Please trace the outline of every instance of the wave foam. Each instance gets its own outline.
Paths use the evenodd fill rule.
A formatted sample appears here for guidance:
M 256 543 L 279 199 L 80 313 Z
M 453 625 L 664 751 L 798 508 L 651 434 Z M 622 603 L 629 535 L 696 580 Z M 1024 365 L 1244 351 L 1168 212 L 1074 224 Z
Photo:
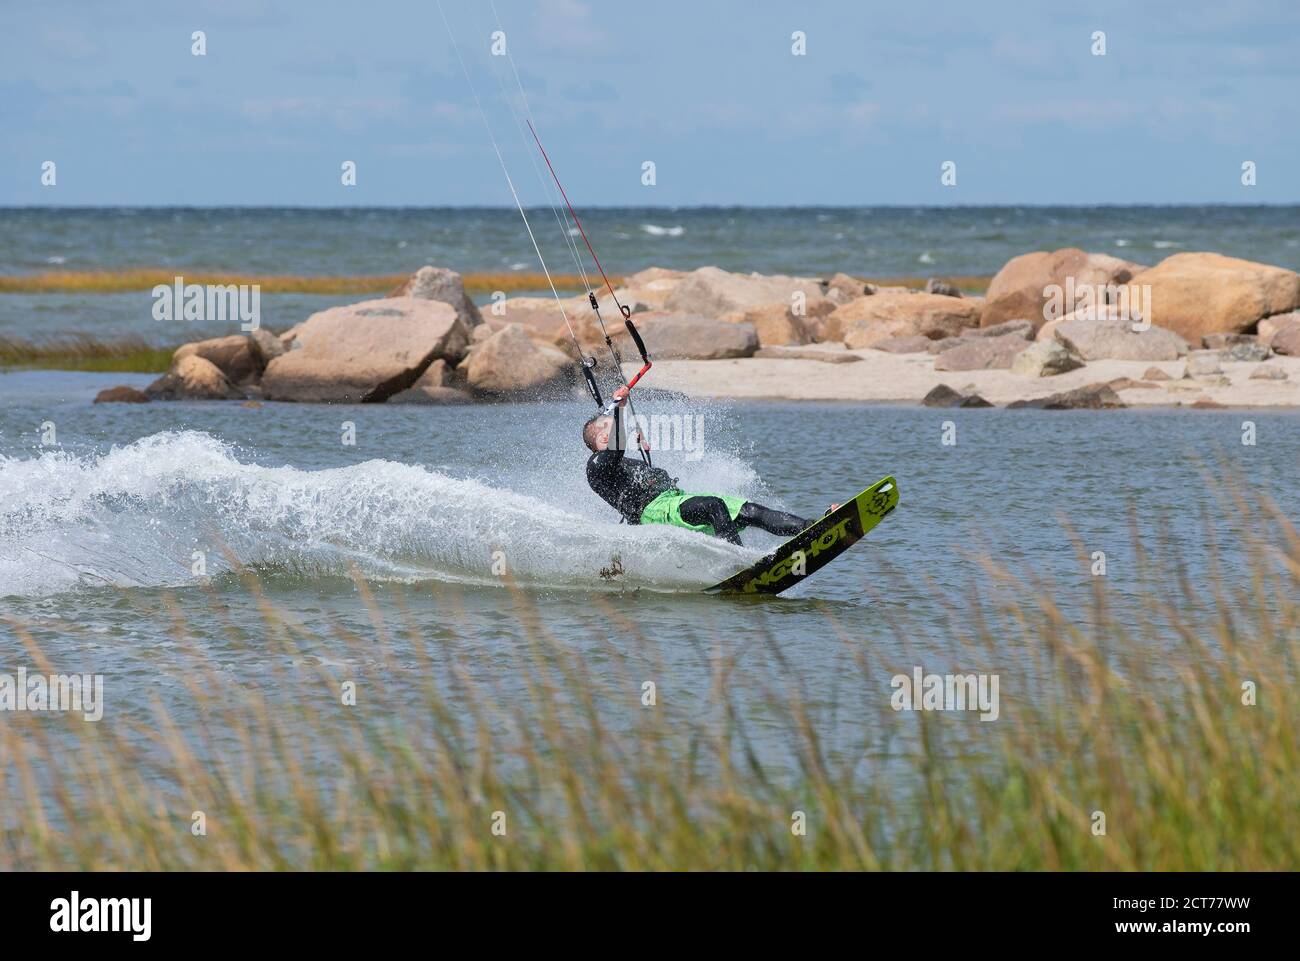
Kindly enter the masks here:
M 238 565 L 319 576 L 346 575 L 356 566 L 366 577 L 411 580 L 435 579 L 500 584 L 492 569 L 495 550 L 517 583 L 584 590 L 604 586 L 598 574 L 617 555 L 624 571 L 612 587 L 693 592 L 714 583 L 756 558 L 759 552 L 669 527 L 644 528 L 596 520 L 530 496 L 410 465 L 382 460 L 316 471 L 242 463 L 233 448 L 202 432 L 159 433 L 97 456 L 47 451 L 32 459 L 0 457 L 0 595 L 45 595 L 89 585 L 176 586 L 192 583 L 193 552 L 204 552 L 207 576 L 223 573 Z

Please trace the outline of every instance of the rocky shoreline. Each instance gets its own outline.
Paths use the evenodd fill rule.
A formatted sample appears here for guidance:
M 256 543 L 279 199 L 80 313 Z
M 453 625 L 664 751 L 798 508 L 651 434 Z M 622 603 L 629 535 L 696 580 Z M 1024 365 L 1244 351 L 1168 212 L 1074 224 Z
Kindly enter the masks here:
M 712 266 L 686 272 L 652 267 L 625 278 L 618 291 L 655 361 L 652 386 L 694 396 L 919 403 L 940 406 L 1008 405 L 1051 409 L 1141 406 L 1300 406 L 1300 275 L 1290 270 L 1210 253 L 1178 253 L 1151 267 L 1073 248 L 1014 257 L 994 276 L 985 296 L 970 296 L 937 278 L 921 289 L 877 286 L 843 273 L 817 278 L 728 273 Z M 102 392 L 95 402 L 200 399 L 343 403 L 450 404 L 557 398 L 581 393 L 574 340 L 608 372 L 609 359 L 599 324 L 584 294 L 563 300 L 563 316 L 552 298 L 494 296 L 491 306 L 475 306 L 454 270 L 424 266 L 389 296 L 322 311 L 278 335 L 265 330 L 185 344 L 175 352 L 170 370 L 142 392 L 124 387 Z M 610 335 L 624 359 L 636 356 L 611 296 L 598 301 Z

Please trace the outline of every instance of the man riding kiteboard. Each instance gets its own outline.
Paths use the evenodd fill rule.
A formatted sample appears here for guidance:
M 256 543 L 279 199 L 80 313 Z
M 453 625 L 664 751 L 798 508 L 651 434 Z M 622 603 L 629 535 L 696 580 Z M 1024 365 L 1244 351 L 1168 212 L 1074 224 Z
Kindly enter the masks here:
M 627 402 L 628 387 L 620 387 L 613 394 L 614 402 L 586 421 L 583 427 L 583 440 L 593 452 L 587 463 L 587 480 L 592 489 L 632 524 L 667 524 L 717 536 L 735 544 L 741 544 L 740 531 L 750 525 L 780 536 L 790 537 L 805 529 L 811 523 L 803 518 L 730 495 L 702 494 L 683 492 L 667 472 L 642 461 L 624 457 L 624 446 L 618 409 Z

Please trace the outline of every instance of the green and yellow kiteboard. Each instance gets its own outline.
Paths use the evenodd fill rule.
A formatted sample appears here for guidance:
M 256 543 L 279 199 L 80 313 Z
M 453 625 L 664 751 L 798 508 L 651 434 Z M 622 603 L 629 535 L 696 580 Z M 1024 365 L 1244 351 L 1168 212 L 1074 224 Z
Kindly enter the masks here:
M 898 505 L 899 496 L 895 478 L 887 476 L 832 512 L 822 517 L 750 567 L 707 589 L 706 593 L 735 594 L 779 594 L 805 579 L 860 540 Z

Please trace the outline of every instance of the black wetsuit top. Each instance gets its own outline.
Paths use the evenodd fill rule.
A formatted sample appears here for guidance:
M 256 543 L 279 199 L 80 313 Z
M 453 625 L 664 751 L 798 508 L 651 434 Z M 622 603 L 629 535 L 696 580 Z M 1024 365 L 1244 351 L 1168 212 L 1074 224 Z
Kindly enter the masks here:
M 614 440 L 606 450 L 595 452 L 589 457 L 586 470 L 588 482 L 592 490 L 619 512 L 628 523 L 638 524 L 646 506 L 663 492 L 677 489 L 676 480 L 662 469 L 653 467 L 638 459 L 624 457 L 620 433 L 620 416 L 614 411 Z

